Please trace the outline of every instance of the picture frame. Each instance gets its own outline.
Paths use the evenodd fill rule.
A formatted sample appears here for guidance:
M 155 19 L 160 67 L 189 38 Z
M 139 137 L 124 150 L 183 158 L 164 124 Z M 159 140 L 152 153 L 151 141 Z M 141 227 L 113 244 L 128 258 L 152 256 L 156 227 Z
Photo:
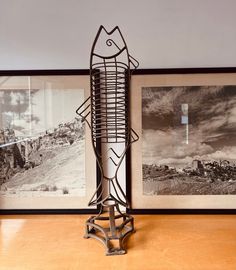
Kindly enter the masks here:
M 89 128 L 76 113 L 76 109 L 86 100 L 90 92 L 90 83 L 89 70 L 8 70 L 0 72 L 0 105 L 1 151 L 0 214 L 61 214 L 65 213 L 76 214 L 85 214 L 98 213 L 98 207 L 88 207 L 88 203 L 95 191 L 100 180 L 100 174 L 90 140 L 91 138 Z
M 131 206 L 128 212 L 135 214 L 232 214 L 236 214 L 236 160 L 233 155 L 234 144 L 231 137 L 236 127 L 236 115 L 234 116 L 234 101 L 236 103 L 236 67 L 228 68 L 202 68 L 180 69 L 152 69 L 135 71 L 131 80 L 131 94 L 130 98 L 131 106 L 131 125 L 140 137 L 139 141 L 133 144 L 127 158 L 127 182 L 126 190 Z M 224 117 L 227 112 L 231 122 L 227 122 Z M 224 106 L 224 112 L 220 105 Z

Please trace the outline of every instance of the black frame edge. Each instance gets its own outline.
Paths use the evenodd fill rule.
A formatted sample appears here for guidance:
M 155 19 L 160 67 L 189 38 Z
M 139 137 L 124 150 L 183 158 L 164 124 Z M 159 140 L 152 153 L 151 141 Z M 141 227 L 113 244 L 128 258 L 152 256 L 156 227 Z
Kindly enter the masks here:
M 99 210 L 95 209 L 1 209 L 0 212 L 0 216 L 3 215 L 42 215 L 66 214 L 97 214 Z
M 128 202 L 129 208 L 128 207 L 126 211 L 128 214 L 131 210 L 132 212 L 132 189 L 131 191 L 132 186 L 132 182 L 131 165 L 131 150 L 132 144 L 127 151 L 126 156 L 125 168 L 126 180 L 126 186 L 125 184 L 126 190 L 126 194 Z
M 210 73 L 232 73 L 236 72 L 236 67 L 200 67 L 198 68 L 172 68 L 148 69 L 138 69 L 133 71 L 132 75 L 143 75 L 164 74 L 170 75 L 171 74 L 191 74 Z
M 57 76 L 70 75 L 89 75 L 89 70 L 87 69 L 60 69 L 56 70 L 57 69 L 53 70 L 0 70 L 0 76 L 46 76 L 53 75 Z
M 128 214 L 141 215 L 152 215 L 156 214 L 163 215 L 236 215 L 236 209 L 128 209 L 127 212 Z
M 165 74 L 187 74 L 210 73 L 232 73 L 236 72 L 236 67 L 200 67 L 198 68 L 163 68 L 153 69 L 155 68 L 149 69 L 141 69 L 131 70 L 132 76 L 139 75 Z M 24 76 L 28 75 L 35 76 L 60 75 L 89 75 L 90 73 L 89 69 L 52 69 L 40 70 L 42 69 L 36 70 L 37 69 L 33 70 L 0 70 L 0 76 Z

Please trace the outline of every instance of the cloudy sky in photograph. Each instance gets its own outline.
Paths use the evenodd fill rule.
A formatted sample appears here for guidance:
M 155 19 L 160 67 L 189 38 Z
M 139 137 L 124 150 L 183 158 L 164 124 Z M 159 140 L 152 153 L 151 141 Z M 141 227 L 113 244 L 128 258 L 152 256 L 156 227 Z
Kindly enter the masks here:
M 71 121 L 76 117 L 76 110 L 84 100 L 84 91 L 80 89 L 48 89 L 26 90 L 0 90 L 0 101 L 1 111 L 0 128 L 5 128 L 9 127 L 14 129 L 16 136 L 36 136 L 41 133 L 59 126 L 59 124 Z
M 142 146 L 143 164 L 167 164 L 178 167 L 185 166 L 190 163 L 194 159 L 201 159 L 212 160 L 227 159 L 232 161 L 236 160 L 236 86 L 194 86 L 190 87 L 146 87 L 142 89 L 142 117 L 143 139 Z M 181 104 L 188 104 L 189 132 L 188 144 L 186 144 L 186 125 L 181 123 Z

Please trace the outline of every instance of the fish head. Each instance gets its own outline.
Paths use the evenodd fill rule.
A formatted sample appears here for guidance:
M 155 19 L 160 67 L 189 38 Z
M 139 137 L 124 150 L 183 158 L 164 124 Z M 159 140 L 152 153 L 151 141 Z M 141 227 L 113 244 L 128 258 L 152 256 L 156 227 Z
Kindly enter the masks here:
M 94 55 L 107 59 L 114 58 L 125 50 L 127 54 L 127 47 L 124 39 L 118 26 L 117 26 L 110 31 L 107 31 L 104 26 L 100 26 L 96 36 L 92 47 L 91 54 Z

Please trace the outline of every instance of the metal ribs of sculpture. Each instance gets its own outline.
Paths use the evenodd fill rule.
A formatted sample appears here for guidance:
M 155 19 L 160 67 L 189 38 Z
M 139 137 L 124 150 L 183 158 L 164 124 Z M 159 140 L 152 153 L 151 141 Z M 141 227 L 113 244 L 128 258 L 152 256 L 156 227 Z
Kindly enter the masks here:
M 119 27 L 115 27 L 112 31 L 108 32 L 103 26 L 100 26 L 92 47 L 90 59 L 90 83 L 91 95 L 76 111 L 89 126 L 91 130 L 91 137 L 94 151 L 101 173 L 101 180 L 98 187 L 89 203 L 90 206 L 95 205 L 100 206 L 100 213 L 96 216 L 90 217 L 86 223 L 86 238 L 95 238 L 101 241 L 105 246 L 107 251 L 105 255 L 115 255 L 127 253 L 125 252 L 123 241 L 127 235 L 134 231 L 133 219 L 130 215 L 121 212 L 119 205 L 129 208 L 129 204 L 118 180 L 118 172 L 121 165 L 131 144 L 138 140 L 138 135 L 131 127 L 129 113 L 129 101 L 130 79 L 131 75 L 130 66 L 132 65 L 135 70 L 138 66 L 138 62 L 133 57 L 129 55 L 128 49 Z M 118 240 L 118 247 L 114 247 L 112 240 Z M 108 223 L 107 228 L 100 224 L 104 222 Z M 104 216 L 105 210 L 109 216 Z M 89 122 L 88 116 L 91 117 Z

